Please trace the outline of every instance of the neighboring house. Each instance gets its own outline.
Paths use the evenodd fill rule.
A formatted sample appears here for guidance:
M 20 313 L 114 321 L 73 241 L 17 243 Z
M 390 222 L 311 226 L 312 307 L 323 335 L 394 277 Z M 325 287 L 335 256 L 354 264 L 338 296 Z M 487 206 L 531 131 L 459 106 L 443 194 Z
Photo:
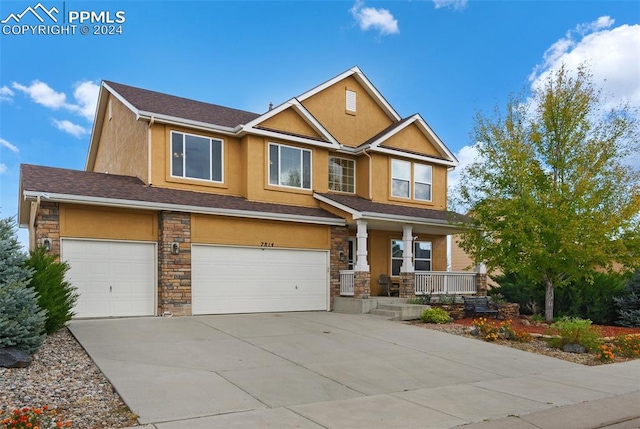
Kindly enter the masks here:
M 341 294 L 358 298 L 381 294 L 378 275 L 387 274 L 400 283 L 400 296 L 414 296 L 419 272 L 446 271 L 447 235 L 458 232 L 447 209 L 447 171 L 457 165 L 457 160 L 418 113 L 402 119 L 357 66 L 261 115 L 106 81 L 102 82 L 85 172 L 25 164 L 21 166 L 19 224 L 29 228 L 31 246 L 45 245 L 71 265 L 68 278 L 78 289 L 77 317 L 92 317 L 171 314 L 176 315 L 310 310 L 330 310 L 331 298 Z
M 452 235 L 450 244 L 451 260 L 451 270 L 454 272 L 460 272 L 474 270 L 480 271 L 487 268 L 477 266 L 469 255 L 459 246 L 459 235 Z M 487 277 L 487 287 L 495 287 L 499 286 L 492 278 L 492 276 L 496 277 L 503 273 L 499 270 L 493 270 Z

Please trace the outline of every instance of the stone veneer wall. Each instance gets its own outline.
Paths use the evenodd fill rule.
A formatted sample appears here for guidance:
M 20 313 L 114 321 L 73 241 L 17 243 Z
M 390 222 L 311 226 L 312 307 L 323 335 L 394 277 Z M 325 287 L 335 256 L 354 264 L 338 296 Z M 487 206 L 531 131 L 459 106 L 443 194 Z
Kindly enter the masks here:
M 362 299 L 366 299 L 370 297 L 370 272 L 356 271 L 354 274 L 354 298 Z
M 348 260 L 340 261 L 340 252 L 343 252 L 344 255 L 348 257 L 348 227 L 336 226 L 331 226 L 331 233 L 330 266 L 330 299 L 336 296 L 340 296 L 340 270 L 344 270 L 348 269 Z
M 169 314 L 179 316 L 192 315 L 191 272 L 191 217 L 189 213 L 167 212 L 159 212 L 158 218 L 158 315 Z M 175 241 L 179 246 L 179 254 L 172 254 L 172 245 Z
M 519 310 L 521 306 L 517 303 L 507 303 L 505 304 L 500 304 L 498 307 L 498 317 L 501 319 L 513 319 L 518 318 L 520 314 Z
M 476 280 L 477 296 L 487 296 L 487 291 L 488 287 L 487 280 L 487 274 L 481 273 L 477 273 L 476 276 Z
M 45 201 L 41 201 L 36 220 L 36 246 L 42 245 L 41 240 L 48 238 L 51 242 L 51 247 L 50 254 L 59 256 L 61 248 L 60 241 L 60 231 L 59 208 L 59 204 L 57 203 Z
M 415 273 L 400 273 L 399 294 L 399 298 L 411 298 L 415 296 Z

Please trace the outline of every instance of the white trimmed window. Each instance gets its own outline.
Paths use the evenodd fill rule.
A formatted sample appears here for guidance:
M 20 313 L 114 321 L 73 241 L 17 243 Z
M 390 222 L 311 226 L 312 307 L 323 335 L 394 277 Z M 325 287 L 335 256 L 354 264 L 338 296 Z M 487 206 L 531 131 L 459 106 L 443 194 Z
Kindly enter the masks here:
M 428 241 L 414 241 L 414 250 L 413 254 L 414 262 L 415 271 L 431 271 L 432 267 L 432 243 Z M 404 242 L 401 240 L 391 240 L 391 276 L 399 276 L 402 264 L 403 264 Z
M 432 197 L 432 167 L 428 165 L 420 164 L 402 160 L 392 159 L 391 172 L 391 194 L 393 197 L 406 198 L 411 198 L 424 201 L 431 201 Z
M 171 134 L 171 175 L 174 177 L 180 177 L 218 182 L 223 182 L 223 141 L 219 139 L 172 131 Z
M 347 88 L 346 93 L 346 109 L 347 111 L 355 113 L 356 111 L 356 102 L 357 100 L 355 91 L 349 90 Z
M 304 189 L 311 189 L 311 151 L 309 150 L 273 143 L 269 143 L 269 184 L 272 185 L 290 187 Z
M 355 193 L 355 160 L 336 157 L 329 157 L 329 190 L 350 193 Z

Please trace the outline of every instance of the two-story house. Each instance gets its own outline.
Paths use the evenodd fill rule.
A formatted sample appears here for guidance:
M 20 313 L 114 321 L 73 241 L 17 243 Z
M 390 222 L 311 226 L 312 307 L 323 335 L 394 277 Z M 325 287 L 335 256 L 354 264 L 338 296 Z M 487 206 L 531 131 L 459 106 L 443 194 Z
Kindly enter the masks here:
M 447 173 L 458 161 L 418 113 L 402 119 L 357 66 L 260 115 L 107 81 L 102 82 L 85 171 L 30 165 L 21 166 L 19 224 L 30 229 L 30 246 L 44 245 L 71 265 L 68 278 L 78 289 L 77 317 L 94 317 L 173 314 L 180 315 L 313 310 L 330 310 L 332 297 L 342 295 L 364 298 L 382 293 L 377 278 L 383 273 L 400 283 L 400 296 L 411 296 L 426 289 L 416 277 L 422 273 L 446 271 L 446 236 L 458 231 L 447 210 Z

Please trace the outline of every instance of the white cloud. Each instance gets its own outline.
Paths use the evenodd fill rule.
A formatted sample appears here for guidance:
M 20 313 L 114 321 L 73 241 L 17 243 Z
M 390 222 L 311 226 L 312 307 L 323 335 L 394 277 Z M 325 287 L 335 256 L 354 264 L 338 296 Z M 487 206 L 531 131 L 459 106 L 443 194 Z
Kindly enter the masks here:
M 455 190 L 459 182 L 461 172 L 474 162 L 478 156 L 478 152 L 476 146 L 470 146 L 468 145 L 461 148 L 455 155 L 459 162 L 459 164 L 453 171 L 449 173 L 448 178 L 448 185 L 450 193 Z
M 73 123 L 67 120 L 60 120 L 52 119 L 53 124 L 60 130 L 68 133 L 78 138 L 79 138 L 88 133 L 89 131 L 85 128 L 79 125 Z
M 468 0 L 433 0 L 434 5 L 436 9 L 443 8 L 448 8 L 459 11 L 465 9 L 468 3 Z
M 2 174 L 6 172 L 7 170 L 7 166 L 5 164 L 1 163 L 0 164 L 0 174 Z
M 1 88 L 0 86 L 0 101 L 10 101 L 13 99 L 11 98 L 14 94 L 14 93 L 10 88 L 6 86 L 2 86 Z
M 604 108 L 610 108 L 622 102 L 627 102 L 631 105 L 640 106 L 640 37 L 640 25 L 624 25 L 609 29 L 615 23 L 609 16 L 603 16 L 590 23 L 579 25 L 555 43 L 545 52 L 542 63 L 535 67 L 529 78 L 533 90 L 541 88 L 546 79 L 557 70 L 563 63 L 568 70 L 577 70 L 579 65 L 586 64 L 593 75 L 593 82 L 603 90 L 603 95 L 608 97 L 608 105 L 603 105 Z
M 54 90 L 45 83 L 38 80 L 34 80 L 29 87 L 15 82 L 12 83 L 13 88 L 18 90 L 28 95 L 31 99 L 33 101 L 46 107 L 56 110 L 66 105 L 66 94 Z
M 76 103 L 68 103 L 66 94 L 62 92 L 58 92 L 53 89 L 47 84 L 38 80 L 34 80 L 29 86 L 23 85 L 17 82 L 12 83 L 13 88 L 26 94 L 36 103 L 55 110 L 65 109 L 82 116 L 90 121 L 93 120 L 98 98 L 99 90 L 100 86 L 91 81 L 83 81 L 75 83 L 75 89 L 73 95 Z
M 350 10 L 350 12 L 357 22 L 362 30 L 366 31 L 370 29 L 379 30 L 380 35 L 396 34 L 399 33 L 398 22 L 392 15 L 389 10 L 381 8 L 377 9 L 372 7 L 364 7 L 364 2 L 361 0 L 357 0 L 354 5 Z
M 12 144 L 8 141 L 2 138 L 0 138 L 0 147 L 4 147 L 8 148 L 11 151 L 18 154 L 19 150 L 16 146 Z

